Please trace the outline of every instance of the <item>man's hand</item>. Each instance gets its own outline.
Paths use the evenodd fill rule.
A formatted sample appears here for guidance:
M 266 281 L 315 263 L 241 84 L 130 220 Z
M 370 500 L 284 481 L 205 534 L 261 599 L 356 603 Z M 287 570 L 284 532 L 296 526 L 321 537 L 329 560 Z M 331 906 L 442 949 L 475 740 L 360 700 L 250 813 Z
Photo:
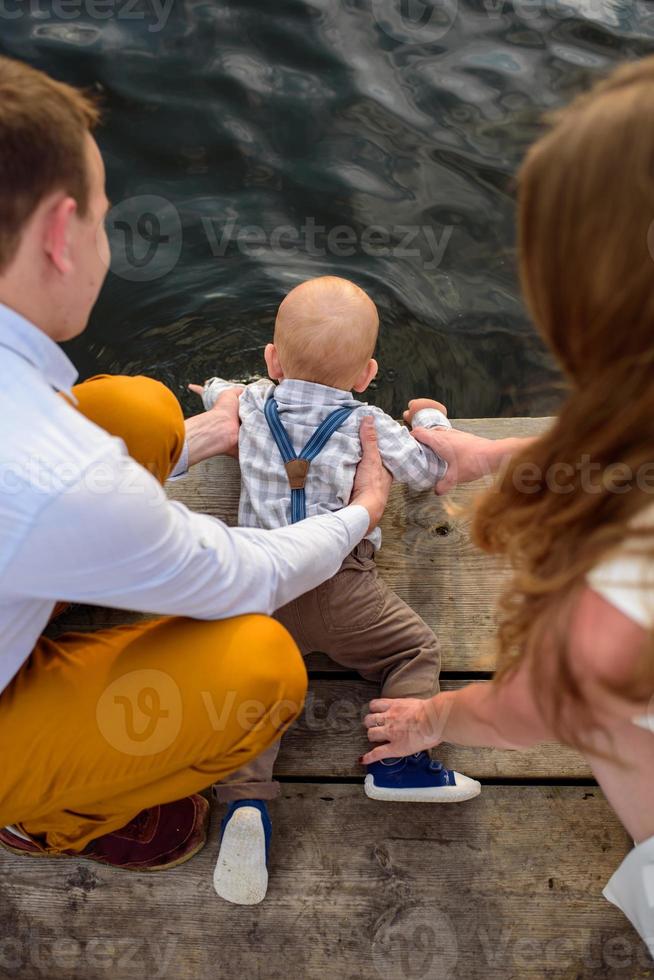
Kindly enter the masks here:
M 238 458 L 238 442 L 240 426 L 239 411 L 239 398 L 244 389 L 242 386 L 234 386 L 221 394 L 212 408 L 208 411 L 190 418 L 186 422 L 186 431 L 189 454 L 189 467 L 205 459 L 220 455 L 229 455 Z M 189 390 L 201 396 L 204 389 L 197 385 L 189 385 Z
M 370 713 L 363 719 L 371 743 L 383 743 L 372 749 L 362 757 L 361 762 L 366 765 L 386 758 L 401 757 L 432 748 L 444 740 L 445 725 L 451 709 L 448 692 L 427 700 L 409 698 L 405 699 L 377 699 L 370 703 Z
M 410 425 L 418 412 L 424 409 L 435 409 L 447 416 L 448 414 L 447 408 L 441 403 L 435 400 L 426 398 L 412 399 L 408 404 L 408 408 L 403 414 L 404 421 Z
M 393 480 L 391 475 L 384 467 L 379 452 L 373 416 L 366 416 L 361 423 L 360 436 L 362 448 L 362 459 L 358 465 L 350 503 L 363 505 L 368 511 L 371 519 L 369 532 L 373 530 L 380 522 L 384 512 Z

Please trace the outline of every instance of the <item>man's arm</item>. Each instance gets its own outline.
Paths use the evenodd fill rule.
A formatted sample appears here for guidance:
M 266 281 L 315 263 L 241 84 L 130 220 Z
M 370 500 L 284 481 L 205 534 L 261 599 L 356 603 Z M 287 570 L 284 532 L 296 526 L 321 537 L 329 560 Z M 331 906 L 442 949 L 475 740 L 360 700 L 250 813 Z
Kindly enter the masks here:
M 246 389 L 243 385 L 217 378 L 211 378 L 203 385 L 189 384 L 188 388 L 202 399 L 205 412 L 186 420 L 186 443 L 181 457 L 173 473 L 172 478 L 183 476 L 194 464 L 219 455 L 228 455 L 238 458 L 238 445 L 240 421 L 241 396 Z M 262 380 L 256 384 L 267 383 Z
M 229 528 L 221 522 L 169 501 L 156 479 L 131 459 L 116 452 L 88 469 L 84 478 L 47 503 L 6 574 L 6 591 L 15 595 L 97 604 L 162 614 L 189 616 L 202 619 L 218 619 L 249 613 L 270 613 L 335 574 L 346 556 L 381 517 L 391 484 L 378 456 L 373 425 L 362 425 L 364 453 L 351 506 L 335 514 L 323 515 L 293 526 L 271 531 Z
M 221 455 L 238 456 L 238 441 L 240 424 L 239 417 L 239 397 L 243 390 L 243 386 L 228 386 L 215 401 L 211 409 L 186 420 L 186 442 L 183 453 L 173 474 L 174 477 L 182 475 L 192 466 L 206 459 Z M 189 386 L 192 390 L 196 391 L 197 386 Z

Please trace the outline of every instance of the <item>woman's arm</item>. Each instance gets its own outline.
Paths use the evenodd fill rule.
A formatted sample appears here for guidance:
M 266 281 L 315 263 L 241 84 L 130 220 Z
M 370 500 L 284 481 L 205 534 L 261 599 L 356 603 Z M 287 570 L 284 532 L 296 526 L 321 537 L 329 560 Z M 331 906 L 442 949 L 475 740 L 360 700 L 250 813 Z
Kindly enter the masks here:
M 506 749 L 523 749 L 542 742 L 555 740 L 555 736 L 541 716 L 530 689 L 527 671 L 524 667 L 501 685 L 491 681 L 472 683 L 456 691 L 444 692 L 429 700 L 407 699 L 381 699 L 370 702 L 370 712 L 364 720 L 370 742 L 382 743 L 365 755 L 361 761 L 366 764 L 386 758 L 408 755 L 446 742 L 460 745 Z
M 418 426 L 411 431 L 414 438 L 428 447 L 449 465 L 444 477 L 435 485 L 435 492 L 440 495 L 447 493 L 459 484 L 471 482 L 494 473 L 500 468 L 502 464 L 535 439 L 531 438 L 509 438 L 493 440 L 455 429 L 439 428 L 422 428 Z M 404 414 L 404 419 L 408 424 L 412 424 L 415 416 L 421 411 L 431 408 L 442 409 L 443 405 L 430 399 L 419 398 L 411 401 L 407 410 Z
M 440 495 L 447 493 L 459 484 L 471 482 L 494 473 L 507 461 L 531 442 L 533 438 L 509 438 L 493 440 L 455 429 L 434 428 L 430 429 L 417 428 L 412 430 L 413 437 L 425 445 L 447 462 L 448 468 L 444 478 L 435 486 L 435 492 Z
M 382 743 L 362 758 L 365 763 L 430 748 L 444 741 L 462 745 L 515 749 L 525 748 L 544 741 L 557 741 L 557 735 L 543 715 L 532 689 L 530 661 L 524 660 L 512 675 L 501 683 L 490 682 L 471 684 L 457 691 L 444 692 L 427 701 L 412 699 L 380 699 L 372 702 L 365 722 L 370 742 Z M 647 632 L 590 588 L 585 588 L 580 596 L 570 624 L 569 654 L 571 667 L 585 699 L 599 727 L 591 732 L 579 730 L 586 743 L 597 741 L 597 751 L 607 753 L 606 735 L 634 727 L 631 720 L 639 714 L 647 717 L 647 691 L 640 708 L 613 692 L 633 674 L 646 647 Z M 540 683 L 547 687 L 548 675 L 541 662 Z M 568 702 L 563 710 L 576 714 L 574 702 Z M 541 658 L 549 656 L 546 648 L 538 653 Z

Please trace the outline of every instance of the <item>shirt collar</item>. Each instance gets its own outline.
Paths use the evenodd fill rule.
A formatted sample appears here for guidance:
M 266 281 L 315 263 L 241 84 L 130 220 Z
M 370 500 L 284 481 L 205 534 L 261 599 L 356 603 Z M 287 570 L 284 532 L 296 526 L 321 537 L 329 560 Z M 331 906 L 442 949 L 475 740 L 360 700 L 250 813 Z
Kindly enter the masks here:
M 352 392 L 307 381 L 291 379 L 285 379 L 279 383 L 275 391 L 275 397 L 277 401 L 286 405 L 333 405 L 337 406 L 354 402 Z
M 0 346 L 10 349 L 26 360 L 38 370 L 55 390 L 69 393 L 78 376 L 78 372 L 66 354 L 50 337 L 23 317 L 8 307 L 0 303 Z

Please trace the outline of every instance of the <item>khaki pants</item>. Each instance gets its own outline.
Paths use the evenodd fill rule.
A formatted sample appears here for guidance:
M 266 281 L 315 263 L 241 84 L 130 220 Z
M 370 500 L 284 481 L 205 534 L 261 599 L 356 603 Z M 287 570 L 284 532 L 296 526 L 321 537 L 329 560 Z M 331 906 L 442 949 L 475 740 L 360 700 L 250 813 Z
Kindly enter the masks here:
M 261 616 L 245 616 L 216 623 L 169 617 L 91 633 L 68 633 L 55 640 L 42 637 L 24 666 L 0 696 L 0 826 L 12 824 L 41 839 L 49 851 L 80 850 L 97 837 L 121 828 L 143 809 L 197 793 L 266 750 L 299 714 L 306 689 L 306 670 L 296 646 L 285 629 L 272 619 Z M 80 411 L 114 435 L 123 438 L 131 455 L 164 483 L 179 456 L 184 442 L 184 421 L 176 397 L 162 385 L 146 378 L 98 377 L 74 389 Z
M 313 651 L 326 652 L 338 665 L 358 671 L 363 678 L 380 684 L 382 697 L 403 697 L 428 698 L 438 693 L 440 659 L 438 639 L 424 621 L 379 578 L 374 559 L 374 550 L 370 542 L 364 540 L 345 561 L 341 569 L 332 579 L 279 610 L 276 617 L 291 633 L 304 656 Z M 279 749 L 278 741 L 253 762 L 240 769 L 214 788 L 214 797 L 223 802 L 244 799 L 271 799 L 279 794 L 279 785 L 272 778 L 273 768 Z

